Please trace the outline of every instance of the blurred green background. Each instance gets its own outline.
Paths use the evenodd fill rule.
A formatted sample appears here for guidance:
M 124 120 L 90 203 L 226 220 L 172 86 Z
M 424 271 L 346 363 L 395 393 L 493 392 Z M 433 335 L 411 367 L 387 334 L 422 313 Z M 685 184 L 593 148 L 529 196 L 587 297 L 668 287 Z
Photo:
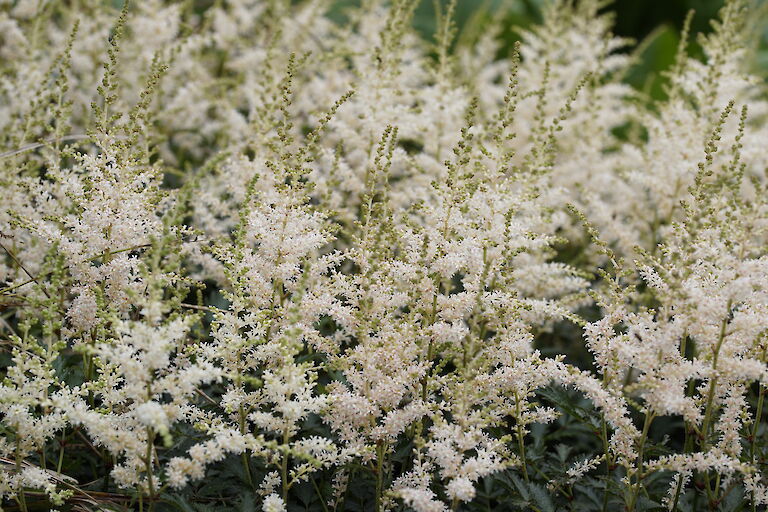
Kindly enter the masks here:
M 692 23 L 692 34 L 711 31 L 710 20 L 716 17 L 718 12 L 725 0 L 615 0 L 604 9 L 615 14 L 615 33 L 620 36 L 632 38 L 644 48 L 641 63 L 635 67 L 627 78 L 628 82 L 637 88 L 645 90 L 657 98 L 663 95 L 661 72 L 672 64 L 678 45 L 680 31 L 689 10 L 695 11 Z M 525 28 L 541 20 L 541 11 L 547 0 L 458 0 L 456 18 L 460 29 L 467 25 L 481 23 L 490 16 L 501 16 L 502 7 L 506 6 L 505 23 L 510 29 L 504 36 L 510 44 L 518 38 L 516 28 Z M 415 14 L 414 25 L 428 39 L 435 33 L 435 3 L 445 4 L 448 0 L 422 0 Z M 756 60 L 756 70 L 764 77 L 768 68 L 768 23 L 762 23 L 765 27 Z M 360 0 L 336 0 L 333 12 L 335 16 L 342 17 L 344 9 L 355 4 Z M 700 50 L 692 37 L 690 51 L 697 55 Z M 757 0 L 764 5 L 768 0 Z

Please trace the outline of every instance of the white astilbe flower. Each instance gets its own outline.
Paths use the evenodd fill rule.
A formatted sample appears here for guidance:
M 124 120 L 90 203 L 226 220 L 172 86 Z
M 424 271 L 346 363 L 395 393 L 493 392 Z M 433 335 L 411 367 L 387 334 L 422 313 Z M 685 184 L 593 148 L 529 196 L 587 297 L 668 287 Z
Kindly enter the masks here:
M 0 443 L 0 456 L 6 460 L 23 461 L 45 447 L 46 443 L 69 424 L 67 416 L 60 410 L 55 408 L 55 402 L 67 393 L 62 389 L 52 364 L 62 347 L 58 344 L 44 348 L 24 334 L 23 338 L 11 339 L 14 347 L 10 366 L 5 369 L 5 377 L 0 385 L 0 413 L 5 434 Z M 57 495 L 56 485 L 50 482 L 46 474 L 35 468 L 29 467 L 20 474 L 0 470 L 0 498 L 11 497 L 25 487 L 42 490 L 55 499 Z
M 92 359 L 99 370 L 98 378 L 73 391 L 73 396 L 61 399 L 57 403 L 72 424 L 81 425 L 93 440 L 95 445 L 104 447 L 118 458 L 119 463 L 113 470 L 114 479 L 124 487 L 151 485 L 151 475 L 145 470 L 148 463 L 145 457 L 148 444 L 152 445 L 156 436 L 163 439 L 168 446 L 171 442 L 171 428 L 177 423 L 192 420 L 195 414 L 190 409 L 189 401 L 199 387 L 220 379 L 220 372 L 193 347 L 185 348 L 184 343 L 194 317 L 180 317 L 162 325 L 152 326 L 142 322 L 121 322 L 116 327 L 116 339 L 93 347 Z M 99 398 L 107 413 L 100 413 L 89 408 L 88 395 Z M 179 479 L 171 469 L 171 479 Z
M 679 201 L 690 199 L 689 187 L 695 182 L 698 165 L 702 160 L 702 150 L 713 131 L 720 123 L 720 115 L 730 102 L 749 106 L 749 128 L 739 139 L 740 164 L 743 168 L 739 173 L 752 177 L 761 177 L 766 166 L 766 155 L 762 149 L 765 136 L 765 123 L 768 107 L 759 79 L 749 74 L 748 47 L 753 28 L 746 14 L 748 3 L 739 0 L 726 2 L 712 33 L 699 39 L 706 58 L 702 61 L 687 56 L 684 52 L 687 41 L 682 41 L 676 64 L 669 73 L 668 98 L 653 111 L 644 110 L 631 114 L 630 118 L 647 133 L 646 137 L 607 143 L 620 148 L 618 152 L 591 165 L 576 164 L 593 174 L 592 182 L 584 187 L 583 210 L 590 210 L 590 218 L 599 228 L 604 238 L 615 243 L 619 254 L 632 255 L 636 245 L 652 250 L 669 235 L 673 224 L 685 215 Z M 732 141 L 740 130 L 738 116 L 731 116 L 717 129 L 724 140 Z M 709 152 L 711 166 L 727 166 L 732 157 L 727 151 Z M 744 197 L 754 197 L 755 191 L 746 179 L 741 185 Z M 584 137 L 591 142 L 596 138 Z
M 568 477 L 567 483 L 573 484 L 598 466 L 602 461 L 602 456 L 586 459 L 573 465 L 566 473 Z
M 406 505 L 418 512 L 441 512 L 449 510 L 447 506 L 440 500 L 434 492 L 430 489 L 432 465 L 427 461 L 422 459 L 420 452 L 414 462 L 414 467 L 408 472 L 400 476 L 392 485 L 392 491 L 398 495 Z
M 433 463 L 437 469 L 441 479 L 448 482 L 446 489 L 450 498 L 465 502 L 471 500 L 475 493 L 473 485 L 478 479 L 501 470 L 508 464 L 503 460 L 505 448 L 499 443 L 489 438 L 480 431 L 474 429 L 464 430 L 458 425 L 444 424 L 432 427 L 430 440 L 426 445 L 426 455 Z M 472 455 L 465 455 L 470 451 Z
M 449 510 L 447 506 L 443 502 L 436 499 L 435 493 L 428 488 L 415 489 L 413 488 L 404 488 L 398 492 L 406 505 L 417 512 L 443 512 Z
M 171 458 L 167 466 L 168 485 L 175 488 L 181 488 L 187 485 L 190 480 L 198 480 L 204 477 L 208 465 L 215 464 L 231 454 L 241 454 L 249 450 L 253 453 L 257 453 L 263 442 L 250 435 L 241 433 L 235 429 L 214 426 L 205 429 L 209 439 L 194 445 L 188 451 L 188 456 Z
M 750 475 L 755 469 L 742 460 L 743 445 L 740 432 L 751 422 L 746 396 L 749 384 L 765 380 L 765 326 L 756 316 L 766 309 L 765 262 L 760 247 L 765 241 L 764 201 L 745 202 L 741 201 L 742 180 L 747 164 L 742 162 L 741 141 L 745 129 L 747 110 L 742 108 L 737 131 L 730 140 L 722 134 L 733 117 L 734 103 L 730 102 L 721 113 L 704 146 L 705 153 L 689 189 L 691 199 L 682 203 L 684 218 L 667 232 L 665 242 L 652 252 L 641 251 L 640 271 L 658 305 L 652 311 L 638 306 L 639 312 L 629 311 L 623 292 L 613 296 L 603 318 L 587 326 L 585 336 L 606 385 L 614 394 L 627 393 L 642 399 L 647 426 L 658 416 L 681 416 L 689 429 L 697 431 L 700 437 L 695 453 L 666 456 L 650 463 L 675 468 L 680 474 L 670 495 L 679 496 L 693 469 L 704 472 Z M 754 182 L 753 186 L 762 191 L 764 184 Z M 711 155 L 723 148 L 717 159 Z M 730 5 L 723 16 L 730 17 Z
M 286 508 L 285 504 L 282 498 L 276 494 L 271 494 L 266 497 L 262 506 L 263 512 L 285 512 Z

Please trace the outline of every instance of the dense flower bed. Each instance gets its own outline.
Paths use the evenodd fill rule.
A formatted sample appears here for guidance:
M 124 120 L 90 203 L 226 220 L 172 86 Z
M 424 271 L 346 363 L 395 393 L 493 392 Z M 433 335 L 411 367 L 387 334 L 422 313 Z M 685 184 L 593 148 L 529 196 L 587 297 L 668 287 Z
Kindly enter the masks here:
M 768 348 L 768 106 L 765 82 L 749 72 L 761 11 L 744 0 L 729 0 L 709 34 L 698 39 L 704 57 L 690 57 L 685 32 L 662 100 L 654 101 L 622 81 L 637 60 L 633 42 L 611 35 L 612 20 L 600 0 L 552 0 L 537 25 L 512 49 L 501 43 L 502 22 L 490 20 L 457 38 L 452 2 L 440 13 L 435 41 L 426 41 L 411 28 L 415 0 L 368 1 L 332 22 L 326 0 L 137 1 L 120 9 L 103 0 L 0 1 L 0 377 L 0 495 L 7 510 L 412 510 L 426 512 L 449 510 L 758 510 L 768 503 L 764 406 Z

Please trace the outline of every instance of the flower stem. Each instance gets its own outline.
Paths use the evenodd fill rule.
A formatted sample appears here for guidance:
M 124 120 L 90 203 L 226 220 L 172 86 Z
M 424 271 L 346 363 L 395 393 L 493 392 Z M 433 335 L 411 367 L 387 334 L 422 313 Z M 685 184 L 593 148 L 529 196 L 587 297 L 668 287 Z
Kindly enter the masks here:
M 145 457 L 145 468 L 147 475 L 147 480 L 149 496 L 149 511 L 151 512 L 154 510 L 155 492 L 153 476 L 153 450 L 155 434 L 151 428 L 147 428 L 147 447 Z
M 524 435 L 523 428 L 520 422 L 521 413 L 520 408 L 520 404 L 517 392 L 515 392 L 516 424 L 517 436 L 519 455 L 521 459 L 521 463 L 523 475 L 526 482 L 529 482 L 529 475 L 528 477 L 524 440 Z
M 645 416 L 644 424 L 638 448 L 638 460 L 635 483 L 628 508 L 627 507 L 628 512 L 634 512 L 641 488 L 643 467 L 644 465 L 644 449 L 650 427 L 654 417 L 654 413 L 650 412 Z
M 763 404 L 764 404 L 765 390 L 761 384 L 759 384 L 759 394 L 756 414 L 751 434 L 750 459 L 751 464 L 754 465 L 755 461 L 756 447 L 758 428 L 761 420 Z M 756 512 L 757 508 L 754 491 L 752 493 L 752 511 Z
M 382 508 L 383 482 L 383 468 L 384 462 L 385 446 L 382 441 L 378 441 L 376 451 L 377 451 L 376 470 L 376 479 L 375 502 L 375 512 L 381 512 Z
M 249 451 L 245 450 L 241 455 L 241 459 L 245 475 L 250 486 L 254 491 L 255 488 L 250 467 L 249 458 Z M 240 430 L 243 435 L 247 434 L 246 433 L 246 415 L 242 403 L 239 407 L 240 425 Z
M 289 487 L 288 476 L 288 457 L 287 448 L 283 454 L 280 468 L 281 472 L 282 494 L 283 503 L 287 503 Z M 289 437 L 286 431 L 283 436 L 283 446 L 287 447 Z
M 602 512 L 608 512 L 609 492 L 609 484 L 611 477 L 611 465 L 609 445 L 607 435 L 607 426 L 604 413 L 601 422 L 602 423 L 601 434 L 605 455 L 606 473 L 606 479 L 603 499 Z

